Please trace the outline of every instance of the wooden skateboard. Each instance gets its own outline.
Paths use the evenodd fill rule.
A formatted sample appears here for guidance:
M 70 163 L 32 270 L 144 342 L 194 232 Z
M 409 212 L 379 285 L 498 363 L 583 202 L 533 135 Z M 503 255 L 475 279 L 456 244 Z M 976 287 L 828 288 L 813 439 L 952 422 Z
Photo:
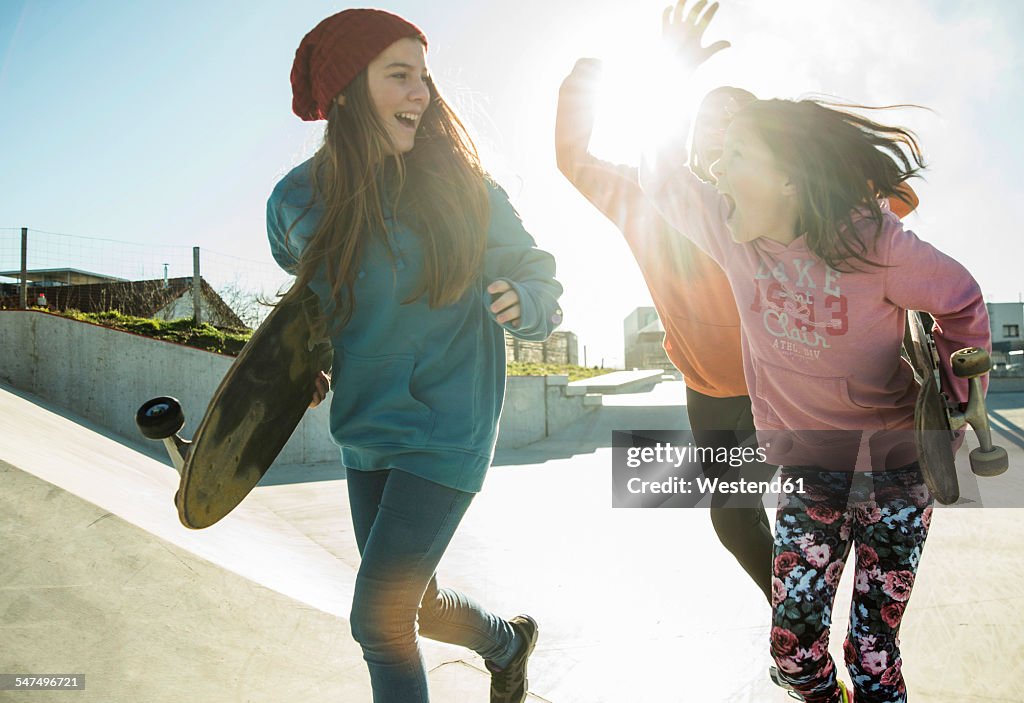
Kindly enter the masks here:
M 959 488 L 955 467 L 953 446 L 957 431 L 969 423 L 975 431 L 980 446 L 971 451 L 969 457 L 972 471 L 979 476 L 997 476 L 1008 469 L 1008 456 L 1006 450 L 992 443 L 981 379 L 991 368 L 990 355 L 983 349 L 974 347 L 958 350 L 951 355 L 950 362 L 953 372 L 957 377 L 969 379 L 969 395 L 966 409 L 962 411 L 955 407 L 943 386 L 939 356 L 933 340 L 919 312 L 908 311 L 904 346 L 920 387 L 915 408 L 915 442 L 924 479 L 936 499 L 943 504 L 954 504 L 959 498 Z
M 140 407 L 135 420 L 144 437 L 163 441 L 181 480 L 174 501 L 183 525 L 197 530 L 214 524 L 234 509 L 259 482 L 288 440 L 310 404 L 318 372 L 330 370 L 333 351 L 319 319 L 317 297 L 306 288 L 289 291 L 248 341 L 216 390 L 191 442 L 178 436 L 186 418 L 178 400 L 168 396 L 151 399 Z

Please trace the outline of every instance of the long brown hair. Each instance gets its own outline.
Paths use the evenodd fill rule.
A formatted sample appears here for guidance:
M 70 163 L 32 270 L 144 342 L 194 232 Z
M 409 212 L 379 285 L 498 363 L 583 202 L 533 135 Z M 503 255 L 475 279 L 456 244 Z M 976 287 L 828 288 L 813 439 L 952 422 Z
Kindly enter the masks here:
M 386 244 L 385 212 L 419 235 L 424 251 L 424 268 L 419 288 L 405 302 L 412 302 L 426 293 L 430 307 L 440 307 L 457 302 L 479 275 L 485 250 L 490 209 L 485 177 L 474 143 L 457 115 L 442 98 L 431 78 L 426 79 L 431 100 L 418 129 L 414 148 L 406 154 L 397 154 L 387 130 L 373 108 L 365 68 L 345 90 L 345 105 L 332 104 L 322 145 L 312 159 L 310 175 L 313 195 L 302 216 L 287 230 L 286 241 L 295 225 L 317 204 L 322 205 L 322 214 L 300 258 L 295 287 L 307 286 L 322 269 L 331 290 L 336 326 L 340 329 L 350 320 L 355 304 L 353 286 L 368 237 L 381 237 Z
M 918 174 L 926 166 L 914 133 L 904 128 L 884 125 L 840 108 L 875 110 L 917 106 L 896 105 L 882 108 L 834 103 L 808 99 L 799 101 L 779 100 L 759 100 L 749 104 L 738 112 L 735 119 L 746 120 L 771 150 L 780 169 L 792 179 L 797 188 L 799 207 L 798 233 L 805 233 L 808 248 L 835 270 L 857 270 L 860 263 L 878 266 L 869 256 L 870 247 L 881 232 L 883 216 L 878 199 L 895 197 L 911 204 L 910 196 L 899 185 Z M 866 209 L 877 225 L 870 241 L 863 240 L 854 224 L 854 211 Z

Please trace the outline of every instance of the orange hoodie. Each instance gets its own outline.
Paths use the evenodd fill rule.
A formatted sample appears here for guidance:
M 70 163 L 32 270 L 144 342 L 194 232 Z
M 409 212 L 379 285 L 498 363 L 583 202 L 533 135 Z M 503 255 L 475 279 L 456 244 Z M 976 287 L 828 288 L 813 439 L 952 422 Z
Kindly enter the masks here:
M 740 344 L 739 317 L 729 283 L 720 267 L 687 239 L 671 228 L 647 200 L 640 188 L 637 168 L 604 162 L 588 154 L 584 162 L 578 165 L 570 180 L 581 193 L 619 228 L 639 265 L 666 333 L 664 347 L 671 361 L 682 373 L 687 386 L 703 394 L 715 397 L 730 397 L 746 395 Z

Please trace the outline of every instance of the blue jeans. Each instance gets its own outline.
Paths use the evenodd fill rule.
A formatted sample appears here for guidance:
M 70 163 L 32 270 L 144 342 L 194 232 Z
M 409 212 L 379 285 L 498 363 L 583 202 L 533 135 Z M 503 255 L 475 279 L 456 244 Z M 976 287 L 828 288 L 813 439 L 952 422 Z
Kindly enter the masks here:
M 353 525 L 362 561 L 356 579 L 350 623 L 355 640 L 361 645 L 370 674 L 374 703 L 425 703 L 429 701 L 426 672 L 418 644 L 417 631 L 428 638 L 467 647 L 500 667 L 509 663 L 520 644 L 510 623 L 490 613 L 463 594 L 438 587 L 434 571 L 474 496 L 397 470 L 363 471 L 348 469 L 347 480 Z

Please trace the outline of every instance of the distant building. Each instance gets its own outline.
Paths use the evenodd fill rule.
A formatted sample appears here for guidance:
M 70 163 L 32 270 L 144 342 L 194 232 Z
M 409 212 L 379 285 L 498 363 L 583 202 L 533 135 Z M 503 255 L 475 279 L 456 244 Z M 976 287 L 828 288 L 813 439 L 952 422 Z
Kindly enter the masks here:
M 654 307 L 641 307 L 634 310 L 624 321 L 624 365 L 626 369 L 656 369 L 675 370 L 664 349 L 664 329 Z
M 1018 302 L 987 303 L 992 339 L 993 353 L 992 357 L 993 365 L 1005 365 L 1009 363 L 1019 364 L 1024 362 L 1024 356 L 1015 354 L 1011 357 L 1009 352 L 1019 352 L 1024 351 L 1024 303 Z
M 505 335 L 506 357 L 508 361 L 578 365 L 578 341 L 575 333 L 568 331 L 556 331 L 544 342 L 536 342 L 520 340 L 507 333 Z
M 183 277 L 164 280 L 130 281 L 72 269 L 47 269 L 27 272 L 29 305 L 44 302 L 44 306 L 53 310 L 77 310 L 88 313 L 116 311 L 126 315 L 166 320 L 193 317 L 192 277 Z M 200 310 L 203 321 L 221 327 L 245 328 L 245 324 L 204 279 L 200 279 L 202 297 Z M 19 284 L 0 284 L 0 307 L 17 308 L 20 302 Z M 13 272 L 0 272 L 0 277 L 21 279 L 21 271 Z
M 127 280 L 101 274 L 70 268 L 58 268 L 54 269 L 36 269 L 26 271 L 25 278 L 31 287 L 67 286 L 120 281 Z M 22 277 L 21 270 L 0 272 L 0 278 L 10 278 L 20 281 Z

